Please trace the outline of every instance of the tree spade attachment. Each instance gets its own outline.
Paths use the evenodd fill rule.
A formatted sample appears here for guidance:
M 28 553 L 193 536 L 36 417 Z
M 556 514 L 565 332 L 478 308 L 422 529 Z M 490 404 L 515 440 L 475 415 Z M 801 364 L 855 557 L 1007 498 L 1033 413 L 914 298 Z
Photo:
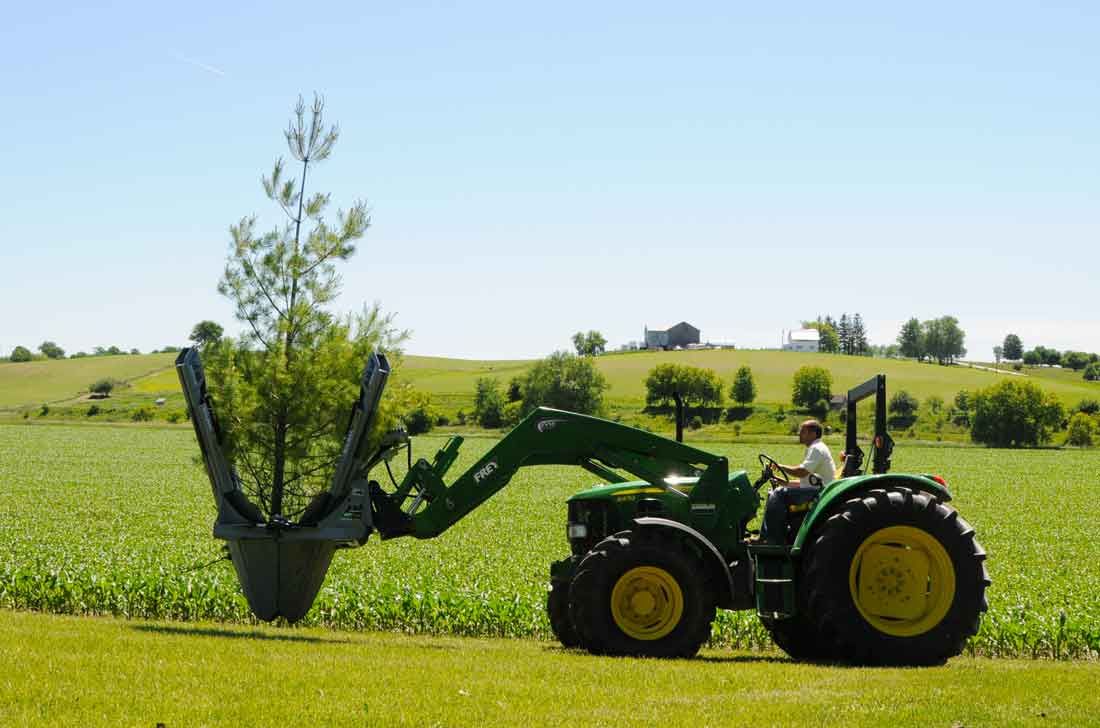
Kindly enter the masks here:
M 282 617 L 293 623 L 307 614 L 322 584 L 336 549 L 363 545 L 373 530 L 368 485 L 364 477 L 374 463 L 366 449 L 371 427 L 390 368 L 385 355 L 371 353 L 361 378 L 359 397 L 353 407 L 341 454 L 329 489 L 316 496 L 296 523 L 275 514 L 267 520 L 259 508 L 245 496 L 239 475 L 225 453 L 226 434 L 216 416 L 197 349 L 188 347 L 177 356 L 176 367 L 210 482 L 217 512 L 212 535 L 227 542 L 229 554 L 252 612 L 261 620 L 270 621 Z

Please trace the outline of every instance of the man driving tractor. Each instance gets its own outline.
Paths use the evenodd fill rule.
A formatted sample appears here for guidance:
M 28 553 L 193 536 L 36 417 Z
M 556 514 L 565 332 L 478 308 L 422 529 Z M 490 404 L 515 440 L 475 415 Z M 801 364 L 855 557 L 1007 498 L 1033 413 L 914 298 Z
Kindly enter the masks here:
M 799 442 L 807 447 L 803 462 L 799 465 L 772 464 L 773 473 L 778 469 L 776 481 L 784 483 L 771 491 L 768 498 L 761 528 L 761 541 L 779 544 L 786 542 L 787 513 L 809 509 L 822 488 L 835 480 L 836 468 L 830 449 L 822 440 L 823 428 L 817 420 L 811 419 L 802 423 L 799 430 Z M 799 478 L 797 484 L 788 480 L 787 475 Z

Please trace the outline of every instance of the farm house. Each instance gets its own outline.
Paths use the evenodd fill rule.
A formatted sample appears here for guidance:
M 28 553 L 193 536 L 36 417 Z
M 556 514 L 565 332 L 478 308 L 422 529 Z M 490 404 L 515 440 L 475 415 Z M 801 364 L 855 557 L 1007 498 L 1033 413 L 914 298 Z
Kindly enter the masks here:
M 788 332 L 783 345 L 783 351 L 809 352 L 818 353 L 820 348 L 819 332 L 815 329 L 801 329 Z
M 644 333 L 645 349 L 665 349 L 686 348 L 690 345 L 696 345 L 700 343 L 700 330 L 684 321 L 665 329 L 651 329 L 646 327 Z

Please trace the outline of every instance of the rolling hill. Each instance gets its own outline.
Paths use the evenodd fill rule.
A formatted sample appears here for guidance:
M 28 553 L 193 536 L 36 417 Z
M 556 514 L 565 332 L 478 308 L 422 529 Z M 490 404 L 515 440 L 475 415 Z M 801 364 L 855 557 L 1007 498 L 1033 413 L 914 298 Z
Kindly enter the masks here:
M 735 371 L 745 364 L 753 369 L 760 403 L 789 403 L 793 373 L 802 366 L 820 366 L 832 371 L 835 391 L 840 392 L 879 373 L 887 374 L 890 392 L 905 389 L 921 400 L 935 394 L 949 402 L 960 389 L 975 390 L 1015 374 L 957 366 L 947 367 L 910 361 L 761 350 L 714 350 L 702 351 L 644 352 L 603 355 L 595 362 L 610 384 L 606 399 L 617 409 L 641 408 L 644 404 L 646 374 L 659 363 L 674 362 L 714 369 L 726 383 L 731 383 Z M 174 354 L 151 354 L 74 359 L 0 365 L 0 409 L 11 410 L 72 400 L 86 392 L 90 383 L 102 377 L 112 377 L 131 385 L 125 389 L 127 399 L 178 395 L 178 382 L 172 365 Z M 485 376 L 496 377 L 504 387 L 512 377 L 525 373 L 533 360 L 473 360 L 405 355 L 395 376 L 430 394 L 442 412 L 471 407 L 476 380 Z M 1085 382 L 1078 373 L 1054 369 L 1025 369 L 1023 375 L 1055 394 L 1069 406 L 1087 397 L 1100 398 L 1100 383 Z
M 161 371 L 169 370 L 174 380 L 175 376 L 169 369 L 174 360 L 175 354 L 149 354 L 143 355 L 100 356 L 69 359 L 0 364 L 0 409 L 15 409 L 28 406 L 67 401 L 87 392 L 91 383 L 103 378 L 112 378 L 127 382 Z

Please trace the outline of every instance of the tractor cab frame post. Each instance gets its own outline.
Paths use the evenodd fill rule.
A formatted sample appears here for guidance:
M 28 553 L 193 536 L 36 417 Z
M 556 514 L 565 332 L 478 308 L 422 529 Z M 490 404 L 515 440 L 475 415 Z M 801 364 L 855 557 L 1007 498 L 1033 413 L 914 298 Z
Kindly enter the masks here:
M 872 470 L 873 474 L 883 474 L 889 471 L 894 443 L 887 430 L 886 375 L 880 374 L 867 381 L 849 390 L 847 394 L 846 438 L 845 447 L 845 461 L 842 477 L 849 477 L 862 474 L 862 468 L 865 456 L 857 441 L 857 404 L 868 397 L 875 396 L 875 417 L 872 444 L 873 453 Z

